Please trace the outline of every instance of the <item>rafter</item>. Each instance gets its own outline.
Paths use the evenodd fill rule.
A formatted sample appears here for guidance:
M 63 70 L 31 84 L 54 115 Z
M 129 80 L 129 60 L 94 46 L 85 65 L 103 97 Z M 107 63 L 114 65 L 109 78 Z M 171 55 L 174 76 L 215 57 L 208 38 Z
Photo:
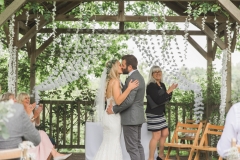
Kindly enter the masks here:
M 237 41 L 237 32 L 236 27 L 235 25 L 234 32 L 231 45 L 231 52 L 233 53 L 234 52 Z
M 145 21 L 153 22 L 153 18 L 155 22 L 161 22 L 163 21 L 161 16 L 127 16 L 121 15 L 121 17 L 117 15 L 116 16 L 102 15 L 94 15 L 88 19 L 91 20 L 92 20 L 104 22 L 147 22 Z M 66 15 L 60 14 L 62 15 L 57 15 L 56 19 L 54 20 L 59 21 L 79 21 L 79 18 L 75 18 L 77 17 L 74 15 Z M 185 22 L 187 16 L 166 16 L 166 22 Z M 208 16 L 207 20 L 206 18 L 206 23 L 214 23 L 214 20 L 215 16 Z M 226 18 L 218 16 L 215 18 L 217 18 L 219 23 L 223 23 L 226 22 L 227 18 Z M 26 20 L 26 16 L 25 15 L 21 15 L 21 16 L 16 17 L 17 20 L 24 21 Z M 30 15 L 29 18 L 30 21 L 35 19 L 38 16 L 36 15 Z M 192 22 L 195 21 L 202 21 L 203 16 L 201 16 L 196 19 L 197 20 L 192 20 Z M 41 19 L 45 18 L 42 16 L 40 16 Z
M 214 33 L 206 24 L 205 27 L 203 31 L 209 38 L 211 38 L 212 41 L 214 38 Z M 215 41 L 216 44 L 217 42 L 217 44 L 222 50 L 226 49 L 226 45 L 218 36 Z M 200 22 L 195 21 L 194 24 L 200 29 L 202 29 L 202 23 Z
M 152 35 L 162 35 L 162 30 L 149 30 L 149 33 L 147 33 L 147 30 L 124 30 L 124 32 L 119 31 L 121 30 L 115 29 L 95 29 L 95 32 L 93 33 L 104 34 L 135 34 Z M 183 30 L 165 30 L 167 36 L 168 35 L 184 35 L 185 33 L 185 31 Z M 77 29 L 56 29 L 56 32 L 59 33 L 71 34 L 75 34 Z M 200 31 L 188 31 L 189 35 L 200 35 L 204 36 L 205 35 L 204 32 Z M 92 33 L 92 29 L 80 29 L 78 33 L 79 34 L 88 34 Z M 37 33 L 52 33 L 52 28 L 43 28 Z
M 229 0 L 218 0 L 218 1 L 221 5 L 222 7 L 226 9 L 226 12 L 227 10 L 229 14 L 239 23 L 240 23 L 240 15 L 239 17 L 240 13 L 240 10 Z
M 4 10 L 3 11 L 0 15 L 0 26 L 6 22 L 21 6 L 27 1 L 25 0 L 15 0 Z
M 36 51 L 36 57 L 38 57 L 41 53 L 43 51 L 52 43 L 54 39 L 53 40 L 53 36 L 51 36 L 48 40 L 43 43 Z M 60 34 L 61 33 L 58 33 L 54 36 L 58 37 Z

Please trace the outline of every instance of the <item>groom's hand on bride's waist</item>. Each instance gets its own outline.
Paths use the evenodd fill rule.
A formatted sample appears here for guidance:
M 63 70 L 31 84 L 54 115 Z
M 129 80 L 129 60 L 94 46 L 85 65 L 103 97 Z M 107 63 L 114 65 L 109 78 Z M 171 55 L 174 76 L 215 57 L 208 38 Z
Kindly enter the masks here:
M 107 108 L 106 111 L 108 114 L 114 114 L 113 109 L 112 101 L 111 99 L 110 103 Z

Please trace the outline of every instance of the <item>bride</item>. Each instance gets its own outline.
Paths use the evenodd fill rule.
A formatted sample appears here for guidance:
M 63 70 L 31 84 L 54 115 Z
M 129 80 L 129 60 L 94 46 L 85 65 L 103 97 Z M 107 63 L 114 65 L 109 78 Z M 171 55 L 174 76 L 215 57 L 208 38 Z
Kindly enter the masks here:
M 107 62 L 106 66 L 102 74 L 101 80 L 97 95 L 95 102 L 97 115 L 97 121 L 102 122 L 103 130 L 103 140 L 99 149 L 95 156 L 94 160 L 122 160 L 122 150 L 120 145 L 121 125 L 121 118 L 119 114 L 112 114 L 108 115 L 105 110 L 105 99 L 107 102 L 107 107 L 109 104 L 116 105 L 120 105 L 126 98 L 131 91 L 139 85 L 139 83 L 137 80 L 129 82 L 128 88 L 122 93 L 121 88 L 120 74 L 122 74 L 122 70 L 121 65 L 119 61 L 114 59 Z M 106 85 L 100 85 L 104 83 Z

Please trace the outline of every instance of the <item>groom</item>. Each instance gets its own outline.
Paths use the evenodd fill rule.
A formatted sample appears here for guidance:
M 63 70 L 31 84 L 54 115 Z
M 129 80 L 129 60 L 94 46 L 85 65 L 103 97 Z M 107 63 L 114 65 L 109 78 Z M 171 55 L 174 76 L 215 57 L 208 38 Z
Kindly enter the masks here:
M 117 105 L 113 106 L 109 106 L 107 110 L 108 114 L 114 114 L 120 113 L 121 115 L 121 123 L 123 127 L 124 138 L 125 140 L 126 149 L 129 154 L 131 158 L 131 160 L 144 160 L 145 158 L 144 151 L 143 147 L 141 143 L 141 129 L 142 125 L 145 121 L 144 114 L 144 107 L 143 109 L 144 102 L 143 102 L 145 91 L 145 84 L 144 80 L 142 76 L 137 69 L 138 62 L 135 56 L 131 55 L 126 55 L 122 57 L 122 63 L 121 67 L 122 67 L 123 74 L 128 74 L 128 78 L 126 80 L 125 84 L 122 89 L 123 93 L 127 87 L 130 80 L 138 80 L 139 82 L 139 86 L 130 92 L 130 93 L 126 99 L 118 106 Z

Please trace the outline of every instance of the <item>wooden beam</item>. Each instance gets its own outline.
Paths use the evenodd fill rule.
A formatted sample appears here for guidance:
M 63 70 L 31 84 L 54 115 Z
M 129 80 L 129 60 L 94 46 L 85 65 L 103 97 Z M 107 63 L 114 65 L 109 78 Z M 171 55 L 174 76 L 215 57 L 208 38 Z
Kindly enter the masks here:
M 19 21 L 19 28 L 20 28 L 22 32 L 20 33 L 25 34 L 29 31 L 29 27 L 25 25 L 26 24 L 21 21 Z
M 162 30 L 149 30 L 149 33 L 147 33 L 147 30 L 123 30 L 125 31 L 121 33 L 120 30 L 116 29 L 95 29 L 95 32 L 93 33 L 100 34 L 141 34 L 146 35 L 162 35 Z M 185 33 L 185 31 L 183 30 L 165 30 L 167 36 L 168 35 L 184 35 Z M 56 29 L 57 34 L 58 33 L 69 34 L 76 34 L 77 29 Z M 79 34 L 92 34 L 92 29 L 80 29 L 78 33 Z M 205 33 L 201 31 L 188 31 L 189 35 L 200 35 L 205 36 Z M 37 33 L 52 33 L 52 28 L 43 28 Z
M 213 81 L 212 75 L 213 71 L 212 60 L 213 62 L 212 56 L 213 58 L 212 49 L 212 39 L 209 37 L 207 37 L 207 97 L 210 97 L 210 93 L 211 95 L 213 90 L 212 87 L 213 83 L 212 79 Z M 212 108 L 212 104 L 213 104 L 211 99 L 209 98 L 207 98 L 207 107 L 205 107 L 205 111 L 206 119 L 208 119 L 212 110 L 213 110 Z
M 162 17 L 160 16 L 133 16 L 121 15 L 121 17 L 112 15 L 94 15 L 88 20 L 92 21 L 92 20 L 104 22 L 145 22 L 148 20 L 149 22 L 153 22 L 153 18 L 155 22 L 162 22 Z M 59 21 L 79 21 L 79 18 L 75 18 L 77 17 L 74 15 L 64 15 L 60 14 L 62 15 L 57 15 L 56 19 L 54 20 Z M 166 16 L 166 22 L 185 22 L 187 16 Z M 207 16 L 206 23 L 214 23 L 214 20 L 215 16 Z M 225 23 L 227 19 L 227 18 L 222 17 L 218 16 L 217 18 L 220 24 L 221 23 Z M 24 21 L 26 20 L 26 16 L 25 15 L 21 15 L 15 18 L 20 21 Z M 38 15 L 30 15 L 29 17 L 29 21 L 33 21 L 37 16 Z M 197 20 L 192 20 L 192 22 L 197 21 L 201 22 L 203 17 L 201 16 L 196 19 Z M 43 15 L 42 17 L 41 15 L 40 18 L 44 19 Z M 230 20 L 230 22 L 234 22 L 232 21 Z
M 213 62 L 215 60 L 217 49 L 217 45 L 218 44 L 214 43 L 213 48 Z
M 231 73 L 232 67 L 232 55 L 231 55 L 227 58 L 229 58 L 227 61 L 227 70 L 226 68 L 227 72 L 226 85 L 227 86 L 226 101 L 226 113 L 229 110 L 232 105 L 231 104 L 231 90 L 232 90 L 231 86 L 232 72 Z M 225 29 L 224 39 L 227 46 L 228 46 L 228 35 L 226 30 Z
M 48 46 L 52 43 L 54 39 L 53 40 L 53 36 L 51 36 L 48 40 L 43 43 L 36 51 L 36 57 L 38 57 Z M 56 33 L 55 37 L 57 37 L 62 33 Z
M 205 23 L 205 27 L 203 31 L 206 35 L 207 36 L 213 40 L 214 38 L 214 33 Z M 224 43 L 223 42 L 218 36 L 215 41 L 219 47 L 220 48 L 223 50 L 227 48 L 226 44 Z M 198 28 L 202 30 L 202 23 L 200 22 L 195 21 L 194 23 Z
M 36 25 L 30 29 L 19 41 L 17 46 L 18 46 L 19 49 L 21 49 L 33 36 L 37 34 L 38 30 L 36 29 Z M 48 23 L 46 20 L 41 19 L 39 25 L 38 24 L 38 29 L 40 29 Z
M 119 1 L 119 2 L 118 6 L 119 4 L 118 9 L 118 19 L 116 19 L 120 22 L 119 25 L 119 30 L 122 32 L 124 32 L 124 23 L 125 19 L 124 10 L 124 1 Z
M 36 25 L 30 29 L 21 39 L 20 41 L 19 39 L 18 47 L 19 49 L 23 47 L 32 37 L 38 33 L 38 30 L 36 30 Z M 78 5 L 80 4 L 75 2 L 74 2 L 72 3 L 71 3 L 63 8 L 57 11 L 57 12 L 61 12 L 62 14 L 66 14 L 66 13 L 74 8 Z M 38 28 L 39 30 L 44 27 L 48 22 L 49 24 L 49 22 L 43 19 L 40 19 L 40 24 L 39 22 Z
M 190 36 L 188 36 L 188 42 L 202 55 L 206 60 L 207 58 L 207 53 L 194 39 Z
M 218 27 L 218 31 L 217 32 L 219 33 L 225 30 L 226 28 L 226 23 L 227 22 L 223 23 L 219 25 L 218 25 L 217 29 Z
M 213 51 L 212 42 L 211 38 L 207 37 L 207 60 L 210 60 L 212 63 L 213 59 Z
M 218 1 L 221 5 L 232 17 L 234 19 L 239 23 L 240 23 L 240 15 L 239 17 L 240 13 L 240 10 L 229 0 L 218 0 Z
M 10 41 L 9 36 L 10 32 L 9 31 L 9 25 L 7 24 L 3 26 L 4 32 L 6 37 L 7 43 L 8 48 L 9 46 Z
M 27 1 L 25 0 L 15 0 L 4 10 L 3 11 L 0 15 L 0 25 L 1 27 L 3 23 L 4 24 L 17 10 L 18 12 L 18 9 Z
M 31 95 L 33 93 L 33 89 L 35 85 L 36 81 L 36 57 L 37 59 L 36 54 L 36 33 L 31 39 L 31 47 L 29 55 L 30 53 L 30 87 L 29 85 L 30 89 L 29 94 Z M 34 103 L 35 101 L 34 97 L 31 97 L 31 103 Z

